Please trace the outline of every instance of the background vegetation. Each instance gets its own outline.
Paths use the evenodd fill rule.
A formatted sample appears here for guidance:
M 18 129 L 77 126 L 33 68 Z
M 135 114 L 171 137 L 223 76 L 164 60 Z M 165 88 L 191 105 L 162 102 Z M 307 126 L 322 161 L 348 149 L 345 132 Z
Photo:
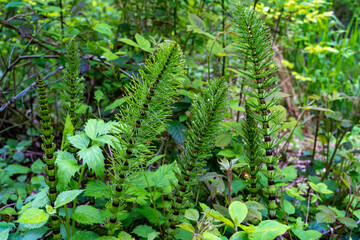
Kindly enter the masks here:
M 234 2 L 229 0 L 158 0 L 90 1 L 0 0 L 0 216 L 0 239 L 52 239 L 57 223 L 63 239 L 109 239 L 107 221 L 106 202 L 114 201 L 114 190 L 103 182 L 111 181 L 111 175 L 83 163 L 73 168 L 57 166 L 63 185 L 58 186 L 58 192 L 77 191 L 59 205 L 49 195 L 51 202 L 45 207 L 51 167 L 42 161 L 44 128 L 40 124 L 45 121 L 41 94 L 36 89 L 43 78 L 48 100 L 56 150 L 59 161 L 75 156 L 82 148 L 67 139 L 66 133 L 92 140 L 88 148 L 98 146 L 100 153 L 99 158 L 107 170 L 113 147 L 110 143 L 116 133 L 115 122 L 122 122 L 115 116 L 129 103 L 127 90 L 136 79 L 140 79 L 139 73 L 153 53 L 157 54 L 162 41 L 173 40 L 181 49 L 186 73 L 181 76 L 182 86 L 174 91 L 178 96 L 167 103 L 172 107 L 165 125 L 166 131 L 159 133 L 154 144 L 156 155 L 146 167 L 139 183 L 134 181 L 124 205 L 126 212 L 115 214 L 122 227 L 114 228 L 113 239 L 166 239 L 171 217 L 167 209 L 175 200 L 170 197 L 179 177 L 174 165 L 187 142 L 186 138 L 189 120 L 194 119 L 197 96 L 209 92 L 210 79 L 222 78 L 229 88 L 229 106 L 222 115 L 223 119 L 212 142 L 217 147 L 207 150 L 207 163 L 201 167 L 200 176 L 190 190 L 193 200 L 182 210 L 186 210 L 179 220 L 175 239 L 273 239 L 279 236 L 285 239 L 360 239 L 359 173 L 360 147 L 360 41 L 359 30 L 360 6 L 357 1 L 323 0 L 290 0 L 242 1 L 244 5 L 255 9 L 269 28 L 275 54 L 274 59 L 279 68 L 276 82 L 282 90 L 275 95 L 284 101 L 270 109 L 279 113 L 270 123 L 280 128 L 271 136 L 279 139 L 279 146 L 274 149 L 279 159 L 276 169 L 277 202 L 276 221 L 268 220 L 267 202 L 263 200 L 248 201 L 251 170 L 247 168 L 247 151 L 243 133 L 248 84 L 241 69 L 244 65 L 237 48 L 236 15 L 234 20 Z M 72 77 L 77 75 L 84 77 L 76 86 L 75 106 L 65 107 Z M 266 165 L 261 165 L 258 177 L 260 186 L 267 186 Z M 25 219 L 31 202 L 31 209 L 43 209 L 27 215 L 45 217 L 32 223 Z M 98 131 L 102 128 L 109 131 L 96 132 L 97 136 L 110 136 L 105 141 L 93 138 L 86 128 Z M 65 113 L 75 108 L 71 120 L 66 119 Z M 67 47 L 73 38 L 78 46 Z M 78 61 L 68 60 L 72 53 Z M 50 215 L 52 219 L 52 225 L 47 222 Z

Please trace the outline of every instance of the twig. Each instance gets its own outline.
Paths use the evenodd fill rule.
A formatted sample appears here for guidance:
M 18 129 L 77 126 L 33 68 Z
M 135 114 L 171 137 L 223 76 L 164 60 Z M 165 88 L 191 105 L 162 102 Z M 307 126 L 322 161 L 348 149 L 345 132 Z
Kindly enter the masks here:
M 32 84 L 17 95 L 4 104 L 0 109 L 0 113 L 5 110 L 8 106 L 14 102 L 19 98 L 23 96 L 30 90 L 36 86 L 38 82 L 38 80 L 32 83 Z M 63 69 L 62 65 L 55 70 L 51 72 L 42 78 L 44 79 L 48 78 L 48 77 L 53 75 L 57 73 L 57 72 L 62 70 Z M 41 74 L 39 73 L 34 76 Z

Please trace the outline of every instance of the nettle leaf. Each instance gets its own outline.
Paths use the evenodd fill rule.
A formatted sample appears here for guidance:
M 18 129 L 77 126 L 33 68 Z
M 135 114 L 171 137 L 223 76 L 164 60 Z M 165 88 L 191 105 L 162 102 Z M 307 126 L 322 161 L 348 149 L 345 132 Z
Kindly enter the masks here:
M 351 228 L 355 228 L 358 227 L 357 223 L 354 219 L 347 217 L 338 217 L 337 219 L 343 224 L 347 227 Z
M 332 210 L 325 206 L 321 205 L 317 208 L 322 212 L 317 213 L 316 216 L 316 221 L 319 223 L 334 223 L 336 219 L 336 213 Z
M 47 213 L 43 210 L 36 208 L 28 208 L 23 212 L 17 222 L 27 224 L 45 224 L 49 218 L 49 214 Z
M 284 178 L 286 183 L 287 182 L 292 181 L 297 177 L 297 172 L 293 165 L 289 166 L 288 166 L 282 169 L 281 170 L 281 174 Z
M 295 213 L 295 206 L 294 208 L 293 204 L 286 200 L 283 201 L 284 207 L 284 211 L 288 214 L 290 215 Z
M 131 235 L 123 231 L 119 233 L 118 238 L 120 240 L 134 240 L 133 236 L 132 238 Z
M 41 239 L 42 236 L 48 231 L 48 227 L 44 226 L 43 227 L 35 229 L 32 229 L 28 231 L 26 231 L 25 235 L 20 239 L 24 240 L 28 240 Z M 2 239 L 1 236 L 0 239 Z
M 197 221 L 199 218 L 199 212 L 197 210 L 193 209 L 187 209 L 185 212 L 185 213 L 184 217 L 188 219 L 189 220 Z
M 80 166 L 78 165 L 77 161 L 74 156 L 70 153 L 65 151 L 57 151 L 57 157 L 55 163 L 57 164 L 58 168 L 57 174 L 58 178 L 58 186 L 61 191 L 63 191 L 67 189 L 69 183 L 71 178 L 80 170 Z
M 94 145 L 89 148 L 82 149 L 78 152 L 78 156 L 82 159 L 84 164 L 88 164 L 87 165 L 91 171 L 92 170 L 95 171 L 96 175 L 100 177 L 102 179 L 104 178 L 105 166 L 104 159 L 105 159 L 102 153 L 102 151 L 98 145 Z
M 12 164 L 10 165 L 6 168 L 7 175 L 8 174 L 10 176 L 17 174 L 26 174 L 30 172 L 30 168 L 28 167 L 27 167 L 20 165 L 16 164 Z
M 170 122 L 167 122 L 167 129 L 169 133 L 175 140 L 177 142 L 181 144 L 183 143 L 185 136 L 185 130 L 187 129 L 184 124 L 183 124 L 178 121 L 174 121 Z
M 188 223 L 182 223 L 178 225 L 176 225 L 176 226 L 185 230 L 189 232 L 194 233 L 195 231 L 194 227 L 190 224 Z
M 86 134 L 82 132 L 83 133 L 77 134 L 78 135 L 68 137 L 69 142 L 75 147 L 79 149 L 83 149 L 88 147 L 90 142 L 90 140 Z
M 256 228 L 254 232 L 250 233 L 250 239 L 251 239 L 272 240 L 281 235 L 285 233 L 289 228 L 289 227 L 276 221 L 272 220 L 265 220 L 260 223 Z
M 139 236 L 140 237 L 147 238 L 150 233 L 155 232 L 156 232 L 152 227 L 145 225 L 138 225 L 132 232 Z
M 78 222 L 82 224 L 86 224 L 88 225 L 98 223 L 103 223 L 103 219 L 100 213 L 95 207 L 87 205 L 83 205 L 76 208 L 75 212 L 72 214 L 72 218 Z
M 49 200 L 48 193 L 49 189 L 47 186 L 46 188 L 39 190 L 41 191 L 37 193 L 35 199 L 31 202 L 31 206 L 34 208 L 41 208 L 45 206 L 50 203 L 50 198 Z
M 55 203 L 55 208 L 57 208 L 66 204 L 74 200 L 77 196 L 81 194 L 84 190 L 69 190 L 67 191 L 61 192 L 57 197 Z
M 147 239 L 148 240 L 153 240 L 157 238 L 160 234 L 159 232 L 152 232 L 148 234 Z
M 84 193 L 84 196 L 88 196 L 100 198 L 111 198 L 111 196 L 109 188 L 104 182 L 97 180 L 95 180 L 90 182 L 86 185 L 86 189 Z
M 87 136 L 93 140 L 97 140 L 98 137 L 102 135 L 108 134 L 113 127 L 115 123 L 113 122 L 109 122 L 105 123 L 104 120 L 92 119 L 90 119 L 86 124 L 84 130 Z
M 233 221 L 235 226 L 236 226 L 242 222 L 244 220 L 248 213 L 248 209 L 246 205 L 243 203 L 239 201 L 235 201 L 231 203 L 229 207 L 229 213 Z

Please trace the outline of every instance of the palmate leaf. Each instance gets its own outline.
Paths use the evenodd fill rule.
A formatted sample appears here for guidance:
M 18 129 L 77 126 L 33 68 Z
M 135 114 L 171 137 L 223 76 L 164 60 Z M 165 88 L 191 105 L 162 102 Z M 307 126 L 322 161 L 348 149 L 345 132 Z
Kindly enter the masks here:
M 75 212 L 72 214 L 72 218 L 78 222 L 82 224 L 91 225 L 89 224 L 102 223 L 104 221 L 100 213 L 97 209 L 92 206 L 87 205 L 83 205 L 76 208 Z
M 102 179 L 104 178 L 105 167 L 104 158 L 102 151 L 98 145 L 94 145 L 89 148 L 86 148 L 82 149 L 78 152 L 78 156 L 82 159 L 84 164 L 88 164 L 87 165 L 91 171 L 92 170 L 96 172 L 94 173 Z
M 90 140 L 88 136 L 87 137 L 85 133 L 81 133 L 74 136 L 68 137 L 69 142 L 75 147 L 79 149 L 87 148 L 89 146 Z
M 59 190 L 63 191 L 63 190 L 67 189 L 68 183 L 69 183 L 71 178 L 80 170 L 80 167 L 77 162 L 75 158 L 71 153 L 64 151 L 57 151 L 57 157 L 55 163 L 57 164 L 58 168 L 57 174 L 58 178 L 58 184 Z
M 87 136 L 93 140 L 94 140 L 98 139 L 96 138 L 102 135 L 108 134 L 113 127 L 115 123 L 116 122 L 110 122 L 112 121 L 106 123 L 102 120 L 94 119 L 90 119 L 86 124 L 84 130 Z

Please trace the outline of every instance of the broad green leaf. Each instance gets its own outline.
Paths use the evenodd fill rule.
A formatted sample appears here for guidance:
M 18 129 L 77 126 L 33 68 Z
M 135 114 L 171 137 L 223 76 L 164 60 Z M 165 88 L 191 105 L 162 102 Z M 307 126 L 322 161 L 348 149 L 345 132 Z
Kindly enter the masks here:
M 231 203 L 229 207 L 229 213 L 233 221 L 235 226 L 236 226 L 242 222 L 245 218 L 247 216 L 248 210 L 247 206 L 243 203 L 239 201 L 235 201 Z
M 129 45 L 139 48 L 140 46 L 138 44 L 131 40 L 126 38 L 120 38 L 119 41 L 123 42 Z
M 284 207 L 284 211 L 288 214 L 290 215 L 295 213 L 295 208 L 289 201 L 285 200 L 283 201 Z
M 353 211 L 353 213 L 359 220 L 360 218 L 360 209 Z
M 212 212 L 207 212 L 209 213 L 204 213 L 208 216 L 216 219 L 226 224 L 232 228 L 234 228 L 234 224 L 228 219 L 224 217 L 219 215 Z
M 147 238 L 150 233 L 155 232 L 156 232 L 151 226 L 145 225 L 140 225 L 136 226 L 134 230 L 132 232 L 139 236 L 140 237 Z
M 247 240 L 249 239 L 247 234 L 244 232 L 238 232 L 234 234 L 230 237 L 230 239 L 228 240 Z
M 62 192 L 57 196 L 55 203 L 55 208 L 58 208 L 74 200 L 77 196 L 81 194 L 84 190 L 70 190 Z
M 80 166 L 78 165 L 77 161 L 73 155 L 73 154 L 69 153 L 65 151 L 57 151 L 57 157 L 55 163 L 57 164 L 58 168 L 57 172 L 58 180 L 58 185 L 59 189 L 63 191 L 67 189 L 69 183 L 71 178 L 80 170 Z
M 78 222 L 82 224 L 90 225 L 92 224 L 99 223 L 103 223 L 103 221 L 102 217 L 100 213 L 95 207 L 88 205 L 84 205 L 77 207 L 75 211 L 72 215 L 72 218 Z
M 9 8 L 21 6 L 23 5 L 23 3 L 18 1 L 12 1 L 6 5 L 5 8 Z
M 47 187 L 42 189 L 37 193 L 35 198 L 34 199 L 31 203 L 32 208 L 41 208 L 45 206 L 50 203 L 50 198 L 49 200 L 48 194 L 49 188 Z
M 97 240 L 120 240 L 118 239 L 125 240 L 133 240 L 133 238 L 131 238 L 131 235 L 128 239 L 127 237 L 117 238 L 113 236 L 101 236 L 101 237 L 94 239 Z M 118 235 L 121 236 L 119 235 L 126 232 L 122 232 Z
M 48 231 L 48 227 L 44 226 L 43 227 L 29 230 L 25 233 L 21 240 L 28 240 L 41 239 L 44 234 Z M 2 239 L 1 236 L 0 239 Z
M 289 228 L 289 227 L 276 221 L 272 220 L 265 220 L 260 223 L 256 228 L 256 230 L 249 235 L 251 240 L 252 239 L 257 240 L 257 239 L 266 240 L 272 240 L 281 235 L 285 233 Z
M 207 232 L 206 231 L 203 235 L 205 239 L 206 240 L 220 240 L 222 239 L 214 234 Z
M 357 228 L 358 226 L 357 222 L 353 219 L 348 217 L 338 217 L 337 219 L 347 227 L 352 228 Z
M 114 149 L 115 147 L 115 143 L 118 143 L 119 142 L 117 138 L 115 136 L 109 135 L 103 135 L 98 137 L 97 136 L 96 141 L 100 142 L 104 144 L 107 144 L 113 147 Z
M 220 147 L 226 147 L 231 141 L 232 137 L 232 133 L 230 132 L 226 132 L 224 133 L 223 133 L 217 137 L 215 144 L 215 146 Z
M 95 91 L 94 94 L 95 95 L 94 97 L 95 101 L 96 99 L 98 103 L 99 102 L 104 98 L 104 93 L 99 89 Z
M 287 182 L 292 181 L 297 177 L 297 172 L 293 165 L 289 166 L 288 166 L 282 169 L 281 170 L 281 174 L 284 178 L 286 183 Z
M 211 186 L 210 191 L 211 189 L 211 194 L 212 198 L 215 198 L 215 195 L 220 194 L 220 195 L 224 193 L 225 189 L 225 185 L 222 179 L 220 178 L 215 178 L 215 179 L 211 184 Z
M 148 161 L 146 165 L 147 165 L 147 167 L 156 162 L 165 156 L 166 155 L 158 155 L 152 158 L 152 159 Z
M 44 168 L 46 165 L 42 160 L 38 159 L 32 164 L 31 165 L 31 171 L 36 174 L 41 174 L 44 170 Z
M 197 221 L 199 218 L 199 212 L 197 210 L 193 209 L 187 209 L 185 212 L 185 213 L 184 217 L 188 219 L 189 220 Z
M 316 240 L 320 238 L 321 238 L 322 234 L 319 232 L 315 230 L 310 230 L 306 231 L 302 229 L 298 228 L 294 228 L 290 230 L 301 240 Z
M 181 144 L 183 143 L 185 136 L 185 132 L 183 132 L 187 129 L 184 124 L 183 124 L 178 121 L 173 121 L 171 122 L 167 122 L 167 129 L 169 133 L 175 140 L 177 142 Z
M 88 147 L 90 142 L 90 140 L 86 134 L 82 132 L 82 133 L 77 134 L 74 136 L 72 136 L 68 137 L 69 142 L 75 147 L 79 149 L 83 149 Z
M 194 31 L 199 33 L 207 31 L 206 30 L 206 26 L 202 19 L 200 19 L 197 15 L 188 13 L 188 18 L 190 22 L 191 26 L 190 29 Z M 189 32 L 189 28 L 188 26 L 188 30 Z
M 69 114 L 67 114 L 64 127 L 62 140 L 63 142 L 63 144 L 66 140 L 69 134 L 72 135 L 74 131 L 74 127 L 72 123 L 71 118 Z
M 106 111 L 117 108 L 125 102 L 125 98 L 119 98 L 121 99 L 116 99 L 116 100 L 105 108 L 105 112 Z
M 89 148 L 82 149 L 78 152 L 78 156 L 83 160 L 83 164 L 87 164 L 90 170 L 91 170 L 95 171 L 96 175 L 100 177 L 102 180 L 104 177 L 105 168 L 104 157 L 102 151 L 98 145 L 94 145 Z
M 219 156 L 223 156 L 229 158 L 231 158 L 235 156 L 234 150 L 233 152 L 231 149 L 224 149 L 220 151 L 217 155 Z
M 10 176 L 17 174 L 26 174 L 30 172 L 30 168 L 28 167 L 27 167 L 20 165 L 16 164 L 12 164 L 10 165 L 6 168 L 7 175 L 8 174 Z
M 95 181 L 91 181 L 86 185 L 86 189 L 84 193 L 84 196 L 88 196 L 100 198 L 104 198 L 108 199 L 111 198 L 111 194 L 108 186 L 103 182 L 98 180 L 93 180 Z
M 329 109 L 318 107 L 311 106 L 308 106 L 304 107 L 299 107 L 306 110 L 314 110 L 318 111 L 331 112 L 329 113 L 334 112 L 330 109 Z
M 195 231 L 194 227 L 190 224 L 188 223 L 182 223 L 178 225 L 176 225 L 176 226 L 185 230 L 189 232 L 194 233 Z
M 110 37 L 114 34 L 113 33 L 110 26 L 107 24 L 103 23 L 99 23 L 94 26 L 96 27 L 93 27 L 94 30 L 98 32 L 102 33 L 108 36 L 109 37 Z
M 151 45 L 149 41 L 139 34 L 137 33 L 136 32 L 135 37 L 136 41 L 140 47 L 141 48 L 145 51 L 152 52 Z
M 148 234 L 147 239 L 148 240 L 153 240 L 157 238 L 160 234 L 159 232 L 152 232 Z
M 102 55 L 109 61 L 115 60 L 119 58 L 119 56 L 111 52 L 109 49 L 104 47 L 99 47 L 104 51 Z M 95 95 L 95 99 L 99 102 L 101 100 L 97 100 L 97 98 Z
M 46 223 L 49 217 L 49 214 L 48 214 L 43 210 L 35 208 L 27 208 L 20 216 L 20 217 L 17 222 L 21 223 L 32 224 Z
M 7 240 L 9 236 L 9 234 L 10 228 L 8 228 L 6 229 L 1 231 L 0 234 L 0 239 Z

